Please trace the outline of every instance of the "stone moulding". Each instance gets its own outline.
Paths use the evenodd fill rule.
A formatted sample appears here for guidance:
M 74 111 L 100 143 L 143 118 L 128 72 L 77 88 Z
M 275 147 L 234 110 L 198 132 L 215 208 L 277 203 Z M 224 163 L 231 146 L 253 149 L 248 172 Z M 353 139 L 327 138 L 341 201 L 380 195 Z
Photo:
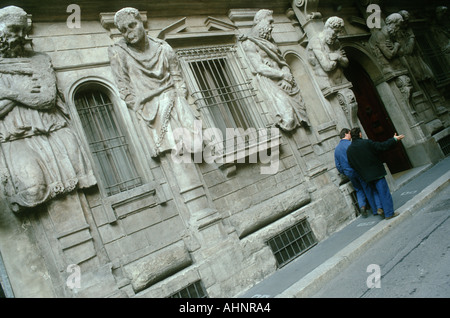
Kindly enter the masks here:
M 301 184 L 263 202 L 256 205 L 231 217 L 231 223 L 234 226 L 239 237 L 241 239 L 253 233 L 267 225 L 300 208 L 311 202 L 311 198 L 310 194 L 303 184 Z
M 116 12 L 103 12 L 99 14 L 101 26 L 107 30 L 110 30 L 116 28 L 114 24 L 114 16 Z M 145 27 L 147 24 L 147 11 L 139 11 L 142 20 Z
M 182 240 L 163 249 L 124 266 L 124 271 L 126 275 L 131 281 L 132 288 L 137 293 L 187 267 L 192 264 L 192 258 Z
M 137 188 L 116 195 L 111 197 L 105 198 L 105 205 L 108 221 L 110 223 L 116 222 L 118 219 L 122 219 L 131 214 L 159 205 L 163 204 L 168 201 L 161 187 L 156 182 L 152 181 Z

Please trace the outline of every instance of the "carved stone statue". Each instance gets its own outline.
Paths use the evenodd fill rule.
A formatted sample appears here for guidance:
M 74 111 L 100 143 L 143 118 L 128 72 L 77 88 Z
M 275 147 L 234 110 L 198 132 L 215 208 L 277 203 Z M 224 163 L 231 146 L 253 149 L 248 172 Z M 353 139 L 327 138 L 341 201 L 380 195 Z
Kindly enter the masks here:
M 152 148 L 152 156 L 156 157 L 165 152 L 173 150 L 180 152 L 184 150 L 193 151 L 193 144 L 184 144 L 193 140 L 197 133 L 194 129 L 194 122 L 197 116 L 186 100 L 187 92 L 185 84 L 182 79 L 177 57 L 174 51 L 165 41 L 147 36 L 138 10 L 134 8 L 124 8 L 115 13 L 115 24 L 124 37 L 108 49 L 111 66 L 121 97 L 126 103 L 128 107 L 136 113 L 139 120 L 144 123 L 149 134 Z M 172 133 L 178 128 L 185 132 L 189 136 Z
M 405 66 L 409 68 L 411 73 L 417 81 L 421 81 L 433 78 L 433 74 L 431 70 L 427 64 L 423 60 L 421 56 L 417 53 L 416 46 L 415 37 L 413 32 L 409 25 L 409 21 L 410 15 L 406 10 L 403 10 L 398 13 L 403 17 L 403 22 L 397 34 L 397 39 L 400 44 L 399 55 L 404 57 L 406 64 Z
M 435 19 L 432 21 L 430 29 L 431 29 L 431 32 L 435 39 L 440 51 L 442 52 L 442 55 L 446 57 L 448 63 L 450 63 L 450 33 L 448 13 L 448 8 L 445 6 L 438 6 L 435 11 Z
M 26 44 L 31 41 L 26 38 L 27 22 L 27 13 L 14 5 L 0 9 L 0 143 L 1 149 L 0 166 L 5 194 L 13 211 L 17 212 L 23 209 L 37 206 L 59 195 L 68 193 L 77 188 L 85 188 L 96 184 L 92 169 L 76 135 L 69 129 L 67 120 L 68 114 L 65 110 L 65 105 L 57 89 L 56 78 L 49 56 L 26 48 Z
M 273 19 L 271 10 L 262 9 L 257 12 L 254 18 L 253 26 L 249 34 L 240 36 L 242 44 L 252 68 L 255 86 L 259 87 L 264 99 L 267 103 L 275 108 L 277 120 L 276 125 L 286 131 L 292 131 L 303 124 L 309 126 L 309 121 L 299 88 L 292 74 L 289 66 L 281 54 L 279 49 L 272 39 Z
M 338 35 L 342 31 L 344 24 L 343 18 L 335 17 L 330 17 L 325 23 L 323 31 L 311 39 L 307 46 L 308 56 L 308 60 L 315 72 L 319 85 L 322 90 L 329 88 L 331 86 L 338 86 L 349 82 L 344 75 L 343 68 L 348 67 L 349 61 L 338 39 Z
M 369 41 L 373 51 L 383 69 L 385 75 L 397 76 L 406 73 L 406 70 L 400 60 L 401 45 L 398 41 L 398 34 L 403 21 L 403 19 L 401 15 L 397 13 L 393 13 L 385 19 L 385 25 L 380 29 L 375 29 L 370 38 Z

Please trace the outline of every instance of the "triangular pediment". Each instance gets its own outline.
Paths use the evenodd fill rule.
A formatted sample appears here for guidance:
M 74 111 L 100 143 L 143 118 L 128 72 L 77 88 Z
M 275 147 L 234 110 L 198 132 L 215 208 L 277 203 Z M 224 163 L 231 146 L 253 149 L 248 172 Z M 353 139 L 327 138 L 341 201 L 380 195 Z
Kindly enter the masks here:
M 233 31 L 237 29 L 237 27 L 233 24 L 216 18 L 210 17 L 208 17 L 204 22 L 205 26 L 206 26 L 208 31 Z
M 162 29 L 157 36 L 157 38 L 161 39 L 165 39 L 168 35 L 174 35 L 179 33 L 186 32 L 186 17 L 183 18 L 177 21 Z
M 213 17 L 209 17 L 204 20 L 203 25 L 197 25 L 192 28 L 188 27 L 186 22 L 186 18 L 183 18 L 169 25 L 161 30 L 157 36 L 159 39 L 163 39 L 173 46 L 181 46 L 192 45 L 209 44 L 228 43 L 233 39 L 234 39 L 237 33 L 237 28 L 233 23 L 227 22 Z

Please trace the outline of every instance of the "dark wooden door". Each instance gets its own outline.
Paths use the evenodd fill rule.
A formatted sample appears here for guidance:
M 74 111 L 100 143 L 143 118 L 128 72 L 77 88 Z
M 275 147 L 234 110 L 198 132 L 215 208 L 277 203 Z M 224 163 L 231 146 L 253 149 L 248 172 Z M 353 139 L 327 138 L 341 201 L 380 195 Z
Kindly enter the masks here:
M 393 137 L 396 130 L 378 94 L 372 81 L 364 69 L 355 60 L 350 60 L 349 66 L 345 72 L 347 79 L 351 81 L 353 85 L 352 89 L 355 95 L 358 105 L 358 117 L 369 139 L 376 141 L 383 141 Z M 395 147 L 381 154 L 380 159 L 387 164 L 391 173 L 395 173 L 409 169 L 412 167 L 408 157 L 401 142 L 399 142 Z M 396 132 L 400 134 L 403 132 Z

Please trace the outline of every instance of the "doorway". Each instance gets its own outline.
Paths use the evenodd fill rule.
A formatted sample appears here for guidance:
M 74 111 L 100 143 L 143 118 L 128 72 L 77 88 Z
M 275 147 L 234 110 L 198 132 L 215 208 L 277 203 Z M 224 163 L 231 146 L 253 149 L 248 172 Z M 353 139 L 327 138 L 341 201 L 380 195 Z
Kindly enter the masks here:
M 358 110 L 357 114 L 363 129 L 366 133 L 368 138 L 374 141 L 384 141 L 393 137 L 396 130 L 382 102 L 370 77 L 365 70 L 357 61 L 350 59 L 349 67 L 345 68 L 345 74 L 347 78 L 353 85 L 352 89 L 358 104 Z M 412 168 L 411 164 L 402 143 L 398 143 L 395 147 L 380 154 L 380 159 L 387 164 L 389 169 L 392 174 Z

